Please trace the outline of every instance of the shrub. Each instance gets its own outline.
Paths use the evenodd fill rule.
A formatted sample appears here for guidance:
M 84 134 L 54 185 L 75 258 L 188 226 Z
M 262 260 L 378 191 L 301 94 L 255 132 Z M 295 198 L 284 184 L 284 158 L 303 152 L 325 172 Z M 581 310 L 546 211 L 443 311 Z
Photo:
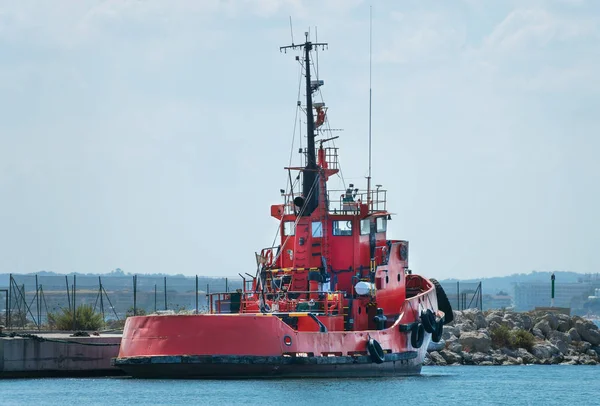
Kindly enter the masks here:
M 77 307 L 75 315 L 75 323 L 74 330 L 97 330 L 103 325 L 102 314 L 94 312 L 94 311 L 91 305 L 82 305 Z M 57 313 L 48 313 L 48 319 L 50 326 L 59 330 L 73 330 L 73 311 L 70 309 L 63 309 Z
M 511 346 L 511 331 L 507 326 L 501 325 L 490 330 L 491 336 L 492 344 L 495 349 L 497 349 Z
M 523 348 L 529 351 L 532 349 L 536 338 L 529 332 L 522 329 L 510 330 L 507 326 L 501 325 L 491 330 L 491 335 L 492 343 L 495 349 L 503 348 L 505 347 L 513 349 Z
M 520 329 L 513 332 L 512 339 L 512 344 L 514 348 L 523 348 L 527 350 L 527 351 L 531 351 L 535 342 L 535 338 L 531 332 L 522 329 Z

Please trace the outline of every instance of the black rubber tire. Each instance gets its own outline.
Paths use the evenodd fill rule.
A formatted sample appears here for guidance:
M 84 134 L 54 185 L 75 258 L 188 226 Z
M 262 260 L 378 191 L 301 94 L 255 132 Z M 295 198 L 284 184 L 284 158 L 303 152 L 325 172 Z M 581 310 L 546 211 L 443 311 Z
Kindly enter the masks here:
M 444 322 L 440 319 L 439 321 L 435 323 L 435 328 L 432 334 L 432 341 L 436 343 L 440 341 L 443 335 Z
M 426 311 L 422 312 L 420 318 L 424 328 L 427 333 L 433 333 L 436 327 L 436 320 L 435 315 L 431 309 L 427 309 Z
M 422 323 L 414 323 L 411 332 L 411 343 L 412 347 L 416 349 L 420 348 L 423 344 L 425 335 L 425 330 Z
M 367 343 L 367 350 L 369 353 L 373 362 L 380 364 L 384 362 L 385 358 L 385 354 L 381 346 L 378 342 L 378 341 L 371 338 L 370 338 Z
M 438 309 L 445 313 L 444 324 L 447 324 L 452 322 L 454 318 L 451 304 L 450 303 L 445 292 L 439 283 L 436 279 L 431 278 L 430 280 L 434 285 L 436 289 L 436 294 L 438 305 Z

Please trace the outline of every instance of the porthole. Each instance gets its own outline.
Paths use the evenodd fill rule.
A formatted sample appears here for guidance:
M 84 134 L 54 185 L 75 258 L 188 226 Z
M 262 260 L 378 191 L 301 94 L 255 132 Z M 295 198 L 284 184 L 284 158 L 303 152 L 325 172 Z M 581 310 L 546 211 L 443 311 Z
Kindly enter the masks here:
M 286 335 L 284 337 L 284 344 L 287 346 L 291 346 L 292 344 L 292 338 L 290 336 Z
M 361 312 L 361 308 L 359 305 L 358 309 L 358 313 L 360 316 Z
M 399 272 L 397 275 L 397 281 L 400 282 L 401 280 L 401 276 Z
M 386 279 L 386 284 L 390 283 L 389 282 L 389 278 L 386 274 L 386 278 L 385 281 Z

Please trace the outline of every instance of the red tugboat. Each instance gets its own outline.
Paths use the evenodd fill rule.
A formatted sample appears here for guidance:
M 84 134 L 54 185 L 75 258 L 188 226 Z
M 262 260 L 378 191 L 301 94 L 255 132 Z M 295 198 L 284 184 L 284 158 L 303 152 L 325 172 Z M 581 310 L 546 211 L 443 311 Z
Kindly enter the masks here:
M 305 43 L 280 49 L 302 49 L 306 83 L 307 143 L 304 166 L 285 169 L 302 174 L 302 191 L 283 191 L 284 203 L 271 206 L 271 215 L 279 221 L 280 244 L 276 247 L 264 248 L 257 257 L 257 275 L 244 283 L 244 288 L 232 293 L 214 293 L 210 295 L 210 310 L 208 314 L 139 316 L 127 318 L 118 357 L 112 362 L 134 377 L 163 378 L 308 377 L 323 377 L 406 375 L 419 373 L 430 341 L 439 342 L 445 324 L 453 319 L 450 303 L 437 281 L 414 274 L 408 269 L 408 241 L 387 239 L 386 231 L 391 215 L 386 209 L 386 192 L 379 188 L 371 190 L 369 176 L 366 193 L 350 187 L 341 191 L 327 190 L 327 180 L 339 171 L 337 148 L 326 146 L 333 138 L 315 139 L 326 133 L 320 128 L 326 121 L 324 103 L 313 103 L 313 95 L 319 91 L 322 81 L 311 81 L 311 50 L 327 44 L 310 42 L 307 38 Z

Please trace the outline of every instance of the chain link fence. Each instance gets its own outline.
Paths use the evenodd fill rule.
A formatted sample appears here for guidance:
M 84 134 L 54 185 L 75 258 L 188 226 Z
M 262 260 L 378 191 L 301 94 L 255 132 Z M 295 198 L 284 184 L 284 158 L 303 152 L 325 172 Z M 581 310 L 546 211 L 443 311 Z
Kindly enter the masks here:
M 0 289 L 1 311 L 0 323 L 9 328 L 52 329 L 51 319 L 52 315 L 86 305 L 92 306 L 94 312 L 101 314 L 104 326 L 108 328 L 121 326 L 126 317 L 165 311 L 199 313 L 208 311 L 207 292 L 230 292 L 243 287 L 241 278 L 225 278 L 135 275 L 131 276 L 97 276 L 75 275 L 56 276 L 38 275 L 10 275 L 8 289 Z
M 482 282 L 462 282 L 458 281 L 456 282 L 442 282 L 441 285 L 445 292 L 449 300 L 453 310 L 463 310 L 471 308 L 476 308 L 483 311 L 483 307 Z

